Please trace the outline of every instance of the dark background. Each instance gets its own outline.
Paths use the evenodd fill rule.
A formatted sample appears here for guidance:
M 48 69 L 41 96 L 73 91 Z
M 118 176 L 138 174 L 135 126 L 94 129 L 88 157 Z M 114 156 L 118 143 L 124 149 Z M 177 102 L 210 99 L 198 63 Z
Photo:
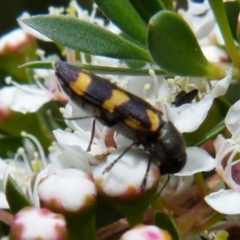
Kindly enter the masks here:
M 17 28 L 18 26 L 16 19 L 25 11 L 29 12 L 31 14 L 29 15 L 43 14 L 47 14 L 48 12 L 48 7 L 50 6 L 59 7 L 63 6 L 64 7 L 68 6 L 69 0 L 42 0 L 38 1 L 30 0 L 0 0 L 0 37 L 4 34 L 5 34 L 11 30 Z M 77 1 L 85 8 L 91 8 L 92 2 L 91 4 L 91 0 L 79 0 L 81 1 Z

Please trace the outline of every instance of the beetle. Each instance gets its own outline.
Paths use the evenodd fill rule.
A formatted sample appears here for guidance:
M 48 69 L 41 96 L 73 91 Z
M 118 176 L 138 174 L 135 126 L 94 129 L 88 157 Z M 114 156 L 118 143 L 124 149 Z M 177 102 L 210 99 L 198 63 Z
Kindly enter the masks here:
M 176 173 L 180 171 L 185 165 L 187 156 L 186 155 L 184 139 L 182 135 L 175 127 L 172 122 L 163 121 L 162 116 L 162 112 L 141 98 L 126 90 L 112 83 L 108 80 L 88 72 L 81 70 L 75 66 L 62 62 L 55 62 L 53 66 L 62 88 L 73 102 L 104 125 L 111 128 L 134 142 L 130 145 L 118 159 L 134 145 L 138 146 L 142 145 L 144 150 L 149 153 L 149 160 L 146 174 L 147 176 L 151 161 L 157 162 L 161 175 Z M 106 171 L 108 171 L 112 166 L 109 166 Z M 146 181 L 146 175 L 143 180 Z
M 188 92 L 187 92 L 183 90 L 178 93 L 175 97 L 174 102 L 171 103 L 176 106 L 177 107 L 178 107 L 184 104 L 191 103 L 193 100 L 197 95 L 199 91 L 196 89 L 194 89 L 192 90 Z

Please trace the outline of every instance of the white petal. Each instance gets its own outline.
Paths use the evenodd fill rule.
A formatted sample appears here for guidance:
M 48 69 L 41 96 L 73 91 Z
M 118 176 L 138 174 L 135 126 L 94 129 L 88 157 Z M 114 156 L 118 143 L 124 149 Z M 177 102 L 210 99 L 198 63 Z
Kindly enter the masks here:
M 196 130 L 204 120 L 205 119 L 214 99 L 212 95 L 208 94 L 199 102 L 191 104 L 187 104 L 183 105 L 178 108 L 171 108 L 174 109 L 180 112 L 177 118 L 172 119 L 172 121 L 179 131 L 183 133 L 184 132 L 191 132 Z
M 17 88 L 14 92 L 14 98 L 11 107 L 12 110 L 15 111 L 25 113 L 23 114 L 30 112 L 30 113 L 35 112 L 43 105 L 51 100 L 52 96 L 49 92 L 38 89 L 35 85 L 31 85 L 25 86 L 22 85 L 21 88 Z
M 76 131 L 73 133 L 67 132 L 60 129 L 56 129 L 58 130 L 54 130 L 53 133 L 57 141 L 61 146 L 65 147 L 80 146 L 84 151 L 85 152 L 89 144 L 91 132 L 86 132 L 83 130 Z M 93 155 L 101 154 L 105 152 L 105 148 L 101 148 L 100 144 L 98 144 L 97 139 L 94 138 L 93 144 L 91 146 L 91 151 L 88 153 L 91 153 Z
M 233 135 L 237 130 L 240 126 L 240 100 L 236 102 L 236 103 L 231 106 L 227 114 L 225 119 L 225 123 L 227 128 L 231 133 Z
M 40 172 L 39 173 L 36 178 L 35 182 L 34 183 L 33 191 L 32 195 L 32 199 L 31 199 L 35 207 L 39 208 L 40 206 L 39 198 L 37 190 L 38 188 L 38 184 L 39 186 L 40 181 L 48 175 L 48 170 L 49 172 L 50 165 L 47 166 L 47 167 Z
M 58 143 L 64 147 L 69 146 L 76 146 L 80 145 L 82 148 L 86 147 L 87 149 L 87 141 L 82 141 L 82 144 L 80 144 L 81 139 L 76 135 L 72 133 L 64 131 L 60 129 L 56 129 L 58 130 L 54 130 L 53 133 Z M 86 136 L 81 136 L 85 139 L 86 139 Z M 86 135 L 86 133 L 84 134 Z
M 210 10 L 210 7 L 208 2 L 207 1 L 203 1 L 200 3 L 198 2 L 188 1 L 189 9 L 188 11 L 193 15 L 201 15 L 205 13 L 205 12 Z
M 231 81 L 232 76 L 232 72 L 230 68 L 226 71 L 226 75 L 222 80 L 218 80 L 216 81 L 216 85 L 214 85 L 211 91 L 212 95 L 213 93 L 214 98 L 221 96 L 225 94 L 228 88 Z M 211 83 L 213 82 L 215 81 L 211 81 Z
M 151 99 L 154 95 L 154 90 L 155 92 L 154 86 L 153 79 L 154 78 L 146 76 L 142 77 L 137 76 L 139 77 L 132 77 L 128 82 L 127 87 L 128 91 L 133 92 L 131 93 L 135 94 L 140 97 L 145 99 L 147 98 Z M 144 91 L 144 86 L 147 84 L 149 84 L 150 88 Z
M 76 146 L 71 148 L 63 150 L 59 157 L 58 155 L 59 163 L 60 164 L 62 169 L 67 168 L 74 168 L 83 170 L 85 172 L 90 174 L 91 173 L 91 169 L 90 167 L 88 158 L 91 158 L 91 156 L 85 152 L 81 151 L 83 150 L 79 148 L 81 147 Z
M 206 151 L 200 148 L 196 147 L 190 147 L 186 148 L 187 157 L 187 161 L 185 167 L 178 173 L 174 175 L 183 176 L 185 176 L 192 175 L 198 172 L 207 171 L 209 171 L 215 168 L 215 159 L 210 156 Z
M 139 192 L 146 171 L 149 158 L 149 155 L 144 152 L 140 150 L 135 149 L 131 149 L 120 159 L 117 162 L 108 172 L 103 173 L 106 167 L 119 157 L 123 152 L 126 148 L 120 148 L 108 156 L 106 161 L 100 164 L 93 169 L 93 173 L 95 182 L 101 184 L 102 189 L 107 195 L 112 196 L 120 196 L 126 192 L 130 188 L 134 191 Z M 157 183 L 159 179 L 159 171 L 157 166 L 153 163 L 152 163 L 149 170 L 145 189 L 149 189 L 153 187 Z
M 195 34 L 198 39 L 202 39 L 204 38 L 213 30 L 216 23 L 214 18 L 213 14 L 208 14 L 208 19 L 205 19 L 205 20 L 201 26 L 200 25 L 198 29 L 194 29 L 196 30 Z M 199 21 L 198 22 L 199 24 Z
M 14 98 L 14 94 L 16 90 L 16 88 L 12 86 L 7 86 L 9 87 L 5 87 L 1 88 L 0 93 L 0 108 L 5 109 L 9 109 L 11 106 Z
M 92 120 L 91 115 L 90 115 L 83 110 L 85 109 L 80 108 L 80 107 L 70 100 L 69 100 L 68 104 L 65 106 L 64 117 L 69 118 L 75 117 L 76 118 L 80 118 L 78 119 L 80 120 L 65 120 L 67 125 L 72 129 L 76 130 L 80 128 L 86 131 L 91 131 L 92 127 Z M 89 118 L 84 119 L 80 119 L 81 117 L 87 117 L 85 116 L 89 116 Z
M 189 4 L 189 8 L 187 12 L 183 16 L 189 24 L 195 33 L 195 34 L 198 39 L 201 39 L 208 36 L 209 34 L 213 29 L 216 23 L 212 12 L 210 9 L 208 2 L 206 1 L 203 3 L 194 3 L 188 0 Z
M 224 60 L 226 60 L 228 59 L 228 55 L 227 55 L 226 51 L 225 51 L 219 47 L 215 45 L 208 45 L 206 46 L 202 46 L 201 48 L 205 56 L 208 60 L 208 61 L 213 62 L 220 62 Z
M 132 144 L 132 140 L 129 139 L 120 134 L 117 134 L 116 138 L 115 136 L 115 141 L 118 147 L 118 148 L 123 147 L 127 147 L 131 145 Z
M 240 192 L 235 191 L 231 189 L 227 190 L 222 190 L 224 189 L 220 190 L 220 191 L 212 193 L 205 197 L 205 200 L 207 203 L 209 205 L 214 209 L 219 212 L 225 214 L 240 214 Z

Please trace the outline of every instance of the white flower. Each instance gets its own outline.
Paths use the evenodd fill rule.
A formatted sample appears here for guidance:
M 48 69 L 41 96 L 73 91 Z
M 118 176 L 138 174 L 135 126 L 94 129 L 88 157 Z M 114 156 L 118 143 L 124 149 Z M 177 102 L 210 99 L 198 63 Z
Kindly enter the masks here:
M 240 101 L 238 101 L 230 108 L 226 117 L 225 122 L 226 126 L 232 135 L 231 139 L 225 139 L 221 136 L 218 136 L 214 143 L 216 151 L 216 170 L 219 175 L 227 185 L 230 189 L 222 189 L 217 192 L 212 193 L 205 197 L 206 202 L 213 208 L 217 211 L 226 214 L 240 214 L 240 180 L 240 161 L 238 155 L 240 151 L 240 126 L 239 128 L 240 118 L 239 114 L 240 108 Z M 227 202 L 232 204 L 223 204 Z
M 4 202 L 5 195 L 1 194 L 5 192 L 5 187 L 9 174 L 14 179 L 23 192 L 27 194 L 31 200 L 33 199 L 32 190 L 32 181 L 35 177 L 35 175 L 41 171 L 41 170 L 47 166 L 47 161 L 43 150 L 41 145 L 37 139 L 33 136 L 24 132 L 23 131 L 22 136 L 26 138 L 24 138 L 24 142 L 25 148 L 19 148 L 15 154 L 13 159 L 8 159 L 0 160 L 0 186 L 1 198 L 4 199 L 0 203 L 8 207 L 8 203 Z
M 196 130 L 205 119 L 209 110 L 212 105 L 214 98 L 224 95 L 226 92 L 230 83 L 232 75 L 230 70 L 228 70 L 225 77 L 220 80 L 212 80 L 211 83 L 212 87 L 210 88 L 209 82 L 203 78 L 181 78 L 177 77 L 174 79 L 167 80 L 161 76 L 157 78 L 154 72 L 150 72 L 153 78 L 147 77 L 135 78 L 131 78 L 128 83 L 128 90 L 144 98 L 161 110 L 163 113 L 163 119 L 172 122 L 177 128 L 181 132 L 191 132 Z M 188 92 L 188 88 L 195 89 L 199 89 L 200 100 L 187 104 L 185 104 L 179 107 L 176 107 L 171 103 L 174 102 L 173 96 L 174 97 L 173 91 L 178 92 L 177 85 L 181 86 L 181 89 Z M 202 92 L 200 90 L 204 89 Z
M 13 30 L 7 34 L 0 38 L 0 55 L 3 54 L 5 54 L 11 52 L 16 52 L 20 49 L 27 45 L 31 42 L 35 40 L 34 39 L 23 31 L 24 30 L 18 29 L 14 29 L 16 30 Z
M 16 82 L 11 80 L 11 78 L 6 78 L 6 82 L 9 84 L 13 84 L 15 86 L 7 87 L 3 88 L 0 92 L 0 98 L 4 98 L 7 92 L 8 96 L 4 99 L 3 104 L 13 111 L 24 113 L 22 114 L 35 112 L 46 103 L 52 100 L 63 102 L 67 101 L 66 95 L 60 91 L 56 77 L 53 71 L 49 70 L 50 71 L 43 71 L 39 72 L 38 70 L 37 73 L 41 74 L 44 78 L 44 85 L 37 79 L 37 85 L 31 84 L 19 84 Z M 36 75 L 36 79 L 41 77 Z M 28 100 L 31 99 L 31 101 Z

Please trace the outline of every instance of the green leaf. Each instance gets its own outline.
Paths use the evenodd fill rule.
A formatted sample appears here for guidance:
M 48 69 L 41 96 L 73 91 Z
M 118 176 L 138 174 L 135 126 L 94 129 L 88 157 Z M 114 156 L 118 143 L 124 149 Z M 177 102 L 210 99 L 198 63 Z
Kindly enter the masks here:
M 7 180 L 5 194 L 11 210 L 13 214 L 17 213 L 19 211 L 23 208 L 27 206 L 33 206 L 31 202 L 22 191 L 13 178 L 9 175 Z
M 124 32 L 141 43 L 145 45 L 146 44 L 147 32 L 147 26 L 131 4 L 130 4 L 129 0 L 110 0 L 112 1 L 106 0 L 95 0 L 96 3 L 108 18 L 114 23 Z
M 143 0 L 129 0 L 130 2 L 139 14 L 143 20 L 147 23 L 148 23 L 150 18 L 156 13 L 159 11 L 164 9 L 164 7 L 161 2 L 160 0 L 153 0 L 149 1 Z
M 219 97 L 214 100 L 214 101 L 209 111 L 207 116 L 204 121 L 196 131 L 189 133 L 184 133 L 184 136 L 186 143 L 187 146 L 199 146 L 208 141 L 215 138 L 218 134 L 224 134 L 225 129 L 225 124 L 223 119 L 224 119 L 228 111 L 230 106 L 228 102 L 226 100 L 225 102 L 225 97 Z
M 121 68 L 117 68 L 111 67 L 101 66 L 86 64 L 77 63 L 72 65 L 79 67 L 79 69 L 85 70 L 95 74 L 99 74 L 118 75 L 123 75 L 142 76 L 149 76 L 149 69 L 141 69 Z M 25 67 L 30 68 L 49 69 L 53 69 L 52 64 L 52 62 L 36 61 L 35 62 L 31 62 L 24 64 L 19 67 L 23 68 Z M 171 75 L 162 70 L 156 69 L 154 70 L 156 75 L 164 75 L 169 77 L 173 75 Z
M 180 16 L 175 13 L 168 11 L 161 11 L 155 15 L 150 19 L 148 35 L 148 43 L 150 52 L 153 58 L 160 67 L 169 72 L 180 75 L 185 76 L 198 76 L 214 78 L 220 78 L 225 75 L 225 71 L 219 67 L 208 62 L 203 54 L 199 45 L 195 37 L 190 28 L 187 24 Z
M 180 240 L 180 239 L 177 228 L 173 220 L 173 219 L 170 218 L 170 216 L 162 212 L 159 212 L 159 211 L 155 213 L 154 218 L 154 224 L 160 228 L 165 230 L 169 232 L 172 237 L 172 239 L 176 240 Z
M 24 131 L 34 135 L 41 143 L 43 147 L 46 151 L 51 144 L 53 140 L 53 136 L 51 132 L 52 129 L 49 129 L 44 121 L 43 116 L 46 116 L 46 113 L 41 113 L 40 115 L 41 110 L 37 113 L 33 113 L 23 114 L 19 112 L 13 112 L 8 116 L 0 120 L 0 131 L 1 131 L 10 136 L 17 138 L 22 138 L 21 136 L 21 132 Z
M 240 3 L 236 1 L 232 1 L 234 2 L 224 2 L 224 5 L 228 21 L 231 31 L 232 34 L 235 40 L 238 40 L 237 34 L 237 30 L 238 18 L 240 10 Z
M 16 41 L 16 45 L 12 45 L 11 47 L 7 44 L 3 48 L 0 53 L 0 86 L 6 85 L 4 79 L 6 76 L 10 76 L 14 79 L 15 79 L 19 82 L 25 83 L 29 82 L 28 80 L 27 73 L 25 70 L 21 69 L 18 68 L 18 65 L 23 63 L 27 60 L 26 59 L 30 61 L 31 60 L 33 61 L 37 59 L 36 52 L 37 48 L 38 48 L 36 39 L 28 34 L 28 38 L 27 36 L 25 40 L 26 41 L 20 40 Z M 17 42 L 21 41 L 21 44 Z
M 215 126 L 208 132 L 204 135 L 200 141 L 194 144 L 194 146 L 200 146 L 204 143 L 211 139 L 212 139 L 222 132 L 225 127 L 225 123 L 223 119 L 221 122 L 220 122 Z
M 20 20 L 25 23 L 48 37 L 53 40 L 71 49 L 81 51 L 95 55 L 99 55 L 116 58 L 123 59 L 130 59 L 142 61 L 152 61 L 151 57 L 148 52 L 144 49 L 116 35 L 97 25 L 81 20 L 72 17 L 66 16 L 42 15 L 24 19 Z
M 4 133 L 1 133 L 0 136 L 0 154 L 1 158 L 9 158 L 9 154 L 11 156 L 12 154 L 16 152 L 20 145 L 21 147 L 22 143 L 22 138 L 15 138 Z

